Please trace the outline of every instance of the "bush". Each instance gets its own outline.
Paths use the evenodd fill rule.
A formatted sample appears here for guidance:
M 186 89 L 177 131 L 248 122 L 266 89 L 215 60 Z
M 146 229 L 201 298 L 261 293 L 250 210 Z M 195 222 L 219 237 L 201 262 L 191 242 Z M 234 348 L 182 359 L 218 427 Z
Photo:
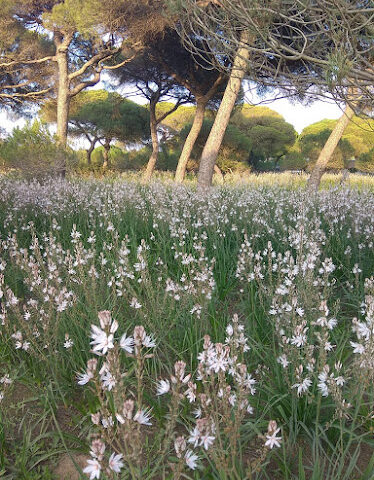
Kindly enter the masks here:
M 282 171 L 287 170 L 297 170 L 302 169 L 302 170 L 306 169 L 307 165 L 307 162 L 304 156 L 299 152 L 295 150 L 290 150 L 285 156 L 280 159 L 279 166 Z
M 76 165 L 77 161 L 75 153 L 71 150 L 66 150 L 58 146 L 54 138 L 48 130 L 46 126 L 36 120 L 33 124 L 27 124 L 22 128 L 15 128 L 12 134 L 0 147 L 0 156 L 3 160 L 6 168 L 14 169 L 20 172 L 23 177 L 41 179 L 48 176 L 54 176 L 61 173 L 66 169 L 70 169 Z
M 356 169 L 357 169 L 362 172 L 369 173 L 374 173 L 374 147 L 370 150 L 360 155 L 358 159 L 355 164 Z

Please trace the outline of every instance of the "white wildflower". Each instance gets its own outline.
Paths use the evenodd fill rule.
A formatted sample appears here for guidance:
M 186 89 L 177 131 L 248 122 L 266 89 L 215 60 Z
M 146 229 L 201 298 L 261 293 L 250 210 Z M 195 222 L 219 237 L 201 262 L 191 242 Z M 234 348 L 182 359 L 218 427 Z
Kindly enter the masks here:
M 98 479 L 100 478 L 101 470 L 101 466 L 100 462 L 96 459 L 88 459 L 87 462 L 88 466 L 83 469 L 83 472 L 89 475 L 90 475 L 90 480 Z
M 121 468 L 123 468 L 124 464 L 122 460 L 123 456 L 122 454 L 118 454 L 112 453 L 109 459 L 109 464 L 108 462 L 109 467 L 112 471 L 116 473 L 120 473 Z
M 141 410 L 137 411 L 134 417 L 134 421 L 135 421 L 142 425 L 146 425 L 149 426 L 153 424 L 150 421 L 151 417 L 150 410 L 143 409 L 145 410 Z
M 157 395 L 162 395 L 168 393 L 170 389 L 170 384 L 169 380 L 160 380 L 157 387 Z
M 194 470 L 197 466 L 198 455 L 194 454 L 192 450 L 187 450 L 187 451 L 184 458 L 185 458 L 186 465 L 191 469 Z

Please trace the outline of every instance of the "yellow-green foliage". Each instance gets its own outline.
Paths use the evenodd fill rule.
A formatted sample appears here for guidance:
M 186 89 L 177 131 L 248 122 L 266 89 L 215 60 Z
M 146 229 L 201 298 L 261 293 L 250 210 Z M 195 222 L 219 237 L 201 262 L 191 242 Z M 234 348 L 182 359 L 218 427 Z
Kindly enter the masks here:
M 268 107 L 262 106 L 253 106 L 248 104 L 244 104 L 241 108 L 236 110 L 233 115 L 233 120 L 235 120 L 239 117 L 243 117 L 248 119 L 251 118 L 255 118 L 268 117 L 279 118 L 283 119 L 282 115 Z
M 166 126 L 172 130 L 176 132 L 180 132 L 185 125 L 193 122 L 196 110 L 196 106 L 185 106 L 181 105 L 176 111 L 169 115 L 163 120 L 162 124 Z M 157 116 L 161 115 L 172 108 L 175 105 L 170 102 L 159 102 L 156 108 L 156 112 Z
M 196 106 L 187 106 L 183 105 L 178 107 L 176 111 L 169 115 L 163 120 L 162 124 L 174 131 L 179 133 L 187 124 L 192 124 L 195 114 L 196 110 Z M 156 108 L 156 112 L 158 116 L 164 113 L 172 108 L 174 104 L 170 102 L 159 102 Z M 208 108 L 205 113 L 205 119 L 212 119 L 214 116 L 214 112 Z
M 374 120 L 365 119 L 354 117 L 352 121 L 347 127 L 339 144 L 331 160 L 328 165 L 328 169 L 340 169 L 348 166 L 348 160 L 352 157 L 356 158 L 355 168 L 364 171 L 374 171 L 374 140 Z M 300 135 L 298 141 L 298 148 L 302 154 L 310 159 L 310 163 L 307 168 L 312 167 L 329 135 L 336 124 L 337 120 L 330 120 L 326 119 L 306 127 Z M 367 155 L 371 150 L 371 154 Z

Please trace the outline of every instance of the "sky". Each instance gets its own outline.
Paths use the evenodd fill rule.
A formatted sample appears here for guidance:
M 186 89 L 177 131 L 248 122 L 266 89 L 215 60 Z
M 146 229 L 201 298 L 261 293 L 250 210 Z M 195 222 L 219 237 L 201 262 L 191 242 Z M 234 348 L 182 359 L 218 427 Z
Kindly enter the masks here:
M 316 101 L 310 105 L 306 106 L 299 103 L 295 103 L 285 98 L 273 100 L 269 97 L 265 97 L 262 101 L 254 93 L 247 93 L 244 100 L 249 103 L 265 105 L 281 114 L 287 122 L 292 124 L 299 134 L 307 126 L 323 119 L 338 119 L 342 114 L 342 109 L 333 102 L 329 103 L 320 101 Z M 22 126 L 26 123 L 24 119 L 18 119 L 10 118 L 5 111 L 0 111 L 0 126 L 4 128 L 9 132 L 16 126 Z M 139 103 L 144 104 L 144 99 L 131 94 L 130 99 Z
M 271 102 L 264 104 L 268 107 L 276 111 L 282 115 L 288 123 L 292 124 L 297 132 L 300 133 L 307 126 L 324 119 L 337 119 L 342 115 L 342 111 L 340 107 L 335 104 L 317 101 L 307 107 L 299 103 L 293 103 L 286 99 L 278 99 Z

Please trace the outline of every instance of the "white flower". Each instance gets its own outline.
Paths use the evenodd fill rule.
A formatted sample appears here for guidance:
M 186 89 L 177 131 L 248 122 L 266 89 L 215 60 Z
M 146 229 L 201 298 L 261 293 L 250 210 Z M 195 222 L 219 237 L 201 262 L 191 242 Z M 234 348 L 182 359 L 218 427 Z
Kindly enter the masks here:
M 200 317 L 202 309 L 201 305 L 197 304 L 195 305 L 194 305 L 190 311 L 190 314 L 192 314 L 196 313 L 197 316 Z
M 134 340 L 132 337 L 127 337 L 126 333 L 124 334 L 123 334 L 120 340 L 120 347 L 125 351 L 129 353 L 131 353 L 133 352 Z
M 93 377 L 94 376 L 92 372 L 85 372 L 77 375 L 78 382 L 76 382 L 80 385 L 84 385 L 88 383 Z
M 200 418 L 202 414 L 202 411 L 200 407 L 197 408 L 192 412 L 195 418 Z
M 112 453 L 109 459 L 109 468 L 116 473 L 120 473 L 121 468 L 125 465 L 124 464 L 122 461 L 123 456 L 124 455 L 120 454 L 115 455 L 115 453 Z
M 230 324 L 229 324 L 226 329 L 226 332 L 228 336 L 232 336 L 233 334 L 233 326 Z
M 304 393 L 308 391 L 309 387 L 312 385 L 312 381 L 307 376 L 301 383 L 297 383 L 292 386 L 292 388 L 297 388 L 297 392 L 298 396 L 300 396 Z
M 208 450 L 209 448 L 213 443 L 215 439 L 215 437 L 208 434 L 201 436 L 201 445 L 203 446 L 205 450 Z
M 190 469 L 194 470 L 197 466 L 197 464 L 198 456 L 191 451 L 192 450 L 187 450 L 186 454 L 185 455 L 185 460 L 186 464 Z
M 359 267 L 357 263 L 355 264 L 354 265 L 354 266 L 352 270 L 352 273 L 355 274 L 361 273 L 362 271 Z
M 200 432 L 196 426 L 190 433 L 190 438 L 189 436 L 188 442 L 193 444 L 195 448 L 198 444 L 200 439 Z
M 156 345 L 155 341 L 152 337 L 147 335 L 144 339 L 142 343 L 143 343 L 143 347 L 144 346 L 147 348 L 152 348 L 156 347 Z
M 101 470 L 101 466 L 98 460 L 96 459 L 92 459 L 94 460 L 89 459 L 88 461 L 87 459 L 88 467 L 84 468 L 83 472 L 90 475 L 90 480 L 99 479 L 100 477 Z
M 222 355 L 218 356 L 220 357 L 216 357 L 212 360 L 211 367 L 214 371 L 216 373 L 218 373 L 221 369 L 224 373 L 227 369 L 228 365 L 228 360 Z
M 151 421 L 150 423 L 151 415 L 149 410 L 140 410 L 138 411 L 137 411 L 133 419 L 137 422 L 142 425 L 148 425 L 148 426 L 152 425 Z
M 116 384 L 116 380 L 114 376 L 109 372 L 111 371 L 107 371 L 101 376 L 102 386 L 103 388 L 108 390 L 109 392 Z
M 22 341 L 22 333 L 19 331 L 17 331 L 17 332 L 11 335 L 11 337 L 18 341 Z
M 252 376 L 251 374 L 247 374 L 245 379 L 242 383 L 242 385 L 250 391 L 251 395 L 254 395 L 256 391 L 257 390 L 253 387 L 257 382 Z
M 318 378 L 320 381 L 317 386 L 320 391 L 322 396 L 327 397 L 329 393 L 328 387 L 326 383 L 326 382 L 328 379 L 328 370 L 326 371 L 322 371 L 318 376 Z
M 367 340 L 369 340 L 371 333 L 371 332 L 367 324 L 362 322 L 357 322 L 356 325 L 356 329 L 358 338 L 364 338 Z
M 112 324 L 110 328 L 110 333 L 114 334 L 117 330 L 119 325 L 117 321 L 118 320 L 113 320 Z
M 327 326 L 329 330 L 333 330 L 334 328 L 337 324 L 337 319 L 333 318 L 332 318 L 331 319 L 327 321 Z
M 249 415 L 253 414 L 254 410 L 254 408 L 249 404 L 248 403 L 247 409 L 246 409 L 248 414 L 251 414 Z
M 301 318 L 304 314 L 304 309 L 301 308 L 301 307 L 297 307 L 299 308 L 296 308 L 296 312 Z
M 189 388 L 186 390 L 185 394 L 190 403 L 192 403 L 196 401 L 196 384 L 192 383 L 194 382 L 189 382 L 188 384 Z M 189 378 L 189 376 L 185 377 L 188 378 Z
M 325 343 L 324 348 L 326 352 L 327 350 L 327 352 L 332 350 L 337 346 L 330 343 L 332 342 L 330 342 L 329 341 Z
M 294 345 L 299 348 L 303 346 L 306 342 L 306 335 L 304 334 L 300 334 L 293 336 L 291 339 L 291 344 Z
M 286 355 L 284 354 L 283 354 L 277 358 L 277 362 L 281 364 L 283 368 L 286 368 L 289 364 L 289 362 Z
M 9 374 L 8 374 L 4 375 L 4 376 L 0 378 L 0 383 L 4 384 L 5 385 L 9 385 L 13 383 L 13 381 L 10 377 Z
M 135 309 L 139 309 L 143 306 L 138 302 L 137 298 L 133 297 L 131 301 L 130 306 L 131 307 Z
M 365 351 L 365 347 L 361 344 L 354 342 L 351 341 L 350 343 L 354 350 L 353 349 L 353 353 L 363 354 Z
M 326 384 L 322 382 L 319 382 L 317 386 L 320 391 L 322 396 L 325 397 L 327 397 L 329 393 L 329 392 L 328 388 Z
M 169 380 L 160 380 L 157 387 L 157 395 L 162 395 L 168 393 L 170 389 L 170 384 Z
M 101 421 L 102 424 L 105 429 L 106 429 L 113 426 L 114 424 L 113 418 L 110 416 L 108 417 L 103 417 Z
M 114 348 L 113 339 L 113 335 L 112 333 L 108 335 L 102 330 L 98 327 L 94 325 L 91 325 L 91 338 L 93 339 L 90 343 L 94 345 L 93 350 L 94 353 L 101 352 L 105 355 L 109 349 Z
M 282 439 L 282 437 L 281 436 L 277 436 L 277 434 L 280 430 L 280 427 L 270 434 L 268 434 L 267 433 L 266 438 L 265 446 L 269 447 L 271 449 L 274 447 L 280 447 L 280 442 Z
M 235 393 L 231 394 L 228 398 L 228 400 L 231 406 L 235 406 L 237 397 Z
M 67 334 L 65 337 L 65 341 L 63 345 L 66 349 L 69 349 L 70 348 L 74 345 L 74 341 L 72 339 L 71 340 Z

